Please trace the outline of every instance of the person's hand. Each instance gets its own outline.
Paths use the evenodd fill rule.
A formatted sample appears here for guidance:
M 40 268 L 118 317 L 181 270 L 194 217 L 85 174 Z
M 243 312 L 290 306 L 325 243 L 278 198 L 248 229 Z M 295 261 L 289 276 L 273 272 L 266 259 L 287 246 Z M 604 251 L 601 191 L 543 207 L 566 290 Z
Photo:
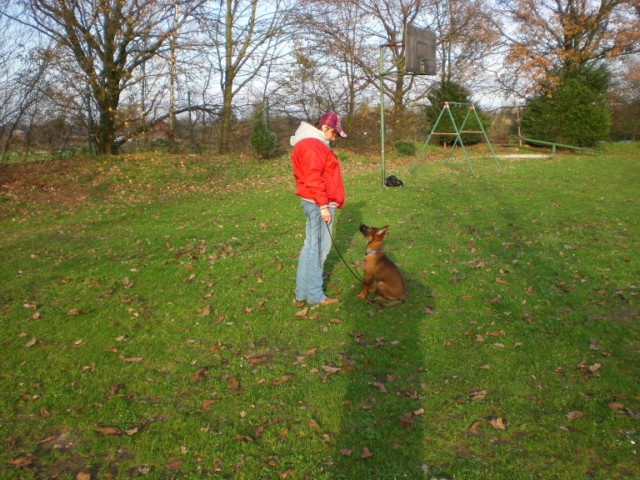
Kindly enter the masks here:
M 328 224 L 331 222 L 332 217 L 331 212 L 329 208 L 321 208 L 320 213 L 321 219 Z

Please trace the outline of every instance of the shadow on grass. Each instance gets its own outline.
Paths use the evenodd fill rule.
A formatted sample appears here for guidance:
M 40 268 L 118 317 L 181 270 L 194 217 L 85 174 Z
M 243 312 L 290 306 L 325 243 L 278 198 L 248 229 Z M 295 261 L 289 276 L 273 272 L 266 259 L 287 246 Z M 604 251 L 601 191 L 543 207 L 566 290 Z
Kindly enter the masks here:
M 332 478 L 341 479 L 423 478 L 424 436 L 421 407 L 424 355 L 420 346 L 419 320 L 424 314 L 416 314 L 425 295 L 430 296 L 427 288 L 414 279 L 407 278 L 410 298 L 406 304 L 392 308 L 384 309 L 375 304 L 370 304 L 355 298 L 360 288 L 350 274 L 340 273 L 342 279 L 346 274 L 358 288 L 342 290 L 341 317 L 348 329 L 342 360 L 342 372 L 348 380 L 342 398 L 337 397 L 334 401 L 343 403 L 339 431 L 335 439 L 332 463 L 328 470 Z M 341 216 L 340 226 L 334 239 L 350 267 L 360 278 L 363 272 L 353 264 L 354 248 L 345 257 L 344 252 L 354 239 L 361 240 L 355 249 L 359 260 L 364 250 L 365 244 L 358 229 L 363 220 L 361 211 L 365 202 L 355 202 L 345 206 Z M 342 262 L 338 255 L 331 255 L 328 271 L 338 270 Z

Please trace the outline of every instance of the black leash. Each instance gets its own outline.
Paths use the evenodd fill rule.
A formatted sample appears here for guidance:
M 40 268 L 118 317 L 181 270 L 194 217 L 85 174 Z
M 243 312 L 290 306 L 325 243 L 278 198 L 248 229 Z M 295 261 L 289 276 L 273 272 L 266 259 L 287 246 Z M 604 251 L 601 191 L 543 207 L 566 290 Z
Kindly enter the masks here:
M 338 254 L 338 255 L 344 264 L 354 277 L 355 278 L 357 279 L 360 284 L 364 285 L 364 281 L 358 277 L 356 273 L 349 266 L 337 247 L 330 228 L 329 229 L 329 224 L 325 222 L 322 223 L 326 223 L 325 224 L 330 236 L 334 248 Z

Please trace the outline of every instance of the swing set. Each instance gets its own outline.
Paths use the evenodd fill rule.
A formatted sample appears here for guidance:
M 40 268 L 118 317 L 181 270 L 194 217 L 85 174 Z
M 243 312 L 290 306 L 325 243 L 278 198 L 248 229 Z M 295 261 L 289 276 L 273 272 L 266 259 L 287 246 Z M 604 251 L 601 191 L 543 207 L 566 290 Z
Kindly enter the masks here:
M 447 101 L 444 105 L 425 142 L 419 153 L 415 162 L 410 171 L 413 174 L 430 141 L 433 136 L 456 136 L 451 149 L 445 160 L 446 165 L 453 154 L 455 148 L 459 143 L 468 167 L 472 176 L 476 176 L 462 139 L 462 134 L 482 134 L 485 140 L 497 167 L 501 167 L 484 128 L 475 108 L 475 105 L 471 103 L 455 102 Z M 469 107 L 459 129 L 451 112 L 451 106 L 462 107 Z M 447 114 L 453 128 L 454 132 L 438 132 L 437 129 L 445 113 Z M 478 126 L 479 130 L 465 130 L 468 121 L 472 114 Z
M 436 43 L 436 34 L 428 29 L 420 29 L 409 25 L 406 32 L 405 57 L 405 71 L 384 71 L 384 59 L 383 48 L 401 45 L 401 43 L 388 44 L 380 46 L 379 68 L 380 82 L 380 128 L 381 150 L 381 174 L 382 186 L 385 186 L 385 135 L 384 112 L 384 85 L 383 80 L 386 75 L 402 73 L 412 75 L 436 75 L 435 49 Z M 468 167 L 472 176 L 476 176 L 462 138 L 462 134 L 482 134 L 490 150 L 497 167 L 500 165 L 484 128 L 473 103 L 450 102 L 445 103 L 424 144 L 410 172 L 414 172 L 433 135 L 441 135 L 456 136 L 450 152 L 445 160 L 445 164 L 448 162 L 455 148 L 459 143 Z M 463 107 L 469 107 L 459 129 L 451 112 L 450 106 Z M 436 131 L 443 117 L 446 112 L 455 132 L 440 132 Z M 465 130 L 468 121 L 472 115 L 478 125 L 479 130 Z

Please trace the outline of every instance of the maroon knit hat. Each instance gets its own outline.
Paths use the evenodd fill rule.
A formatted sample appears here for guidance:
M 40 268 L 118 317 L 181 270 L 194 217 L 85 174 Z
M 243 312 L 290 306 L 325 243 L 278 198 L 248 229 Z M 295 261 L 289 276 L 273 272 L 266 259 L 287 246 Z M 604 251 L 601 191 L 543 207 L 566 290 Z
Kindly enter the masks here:
M 341 137 L 345 138 L 347 135 L 342 129 L 341 124 L 341 120 L 337 113 L 333 112 L 327 112 L 321 115 L 318 121 L 319 126 L 325 125 L 329 127 L 334 129 Z

